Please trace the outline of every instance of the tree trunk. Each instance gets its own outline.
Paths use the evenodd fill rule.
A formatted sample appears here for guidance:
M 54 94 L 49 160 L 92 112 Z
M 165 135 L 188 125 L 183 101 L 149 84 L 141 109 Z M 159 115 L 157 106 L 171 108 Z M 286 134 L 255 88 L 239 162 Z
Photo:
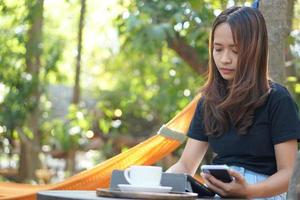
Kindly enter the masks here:
M 300 166 L 300 152 L 299 150 L 297 157 L 296 165 L 294 167 L 294 171 L 292 175 L 291 182 L 290 180 L 288 192 L 287 199 L 290 200 L 300 199 Z
M 40 58 L 42 53 L 41 45 L 42 39 L 43 10 L 44 0 L 36 0 L 27 4 L 29 13 L 28 15 L 29 21 L 30 26 L 28 32 L 28 38 L 26 44 L 26 72 L 31 75 L 32 92 L 30 96 L 26 100 L 33 104 L 32 109 L 30 113 L 27 118 L 27 127 L 29 128 L 33 135 L 32 139 L 29 139 L 22 129 L 19 129 L 19 134 L 21 142 L 20 164 L 19 167 L 19 180 L 32 179 L 36 178 L 34 172 L 39 166 L 39 160 L 38 156 L 40 147 L 41 136 L 39 130 L 39 124 L 40 112 L 39 107 L 41 91 L 40 90 L 40 83 L 39 79 L 41 64 Z
M 80 99 L 80 81 L 81 63 L 82 44 L 82 36 L 84 25 L 84 19 L 86 4 L 86 0 L 81 0 L 81 6 L 79 23 L 78 30 L 78 41 L 77 50 L 76 65 L 75 82 L 73 92 L 73 96 L 72 103 L 74 104 L 78 104 Z
M 35 172 L 38 167 L 39 160 L 38 159 L 38 151 L 30 144 L 32 143 L 25 142 L 21 142 L 20 149 L 21 150 L 20 155 L 20 164 L 18 180 L 22 182 L 26 180 L 31 180 L 35 178 Z
M 75 166 L 76 150 L 70 149 L 67 154 L 66 164 L 66 168 L 67 172 L 71 173 L 69 174 L 72 175 L 73 175 L 75 171 Z
M 260 8 L 265 18 L 267 26 L 269 38 L 269 73 L 271 78 L 275 81 L 281 83 L 285 83 L 286 79 L 285 72 L 285 50 L 287 38 L 289 32 L 288 23 L 288 1 L 278 0 L 264 0 L 260 2 Z
M 82 38 L 84 26 L 84 19 L 86 8 L 86 0 L 81 0 L 81 5 L 79 22 L 78 29 L 78 42 L 77 49 L 76 66 L 75 81 L 74 85 L 73 94 L 72 104 L 78 105 L 77 104 L 79 103 L 80 99 L 80 83 L 81 65 L 82 45 Z M 71 173 L 69 174 L 74 174 L 75 170 L 75 164 L 76 150 L 72 149 L 69 149 L 68 152 L 67 156 L 68 156 L 66 164 L 66 169 Z
M 294 60 L 295 59 L 292 53 L 290 46 L 290 45 L 287 41 L 285 49 L 285 56 L 286 76 L 288 77 L 292 76 L 293 77 L 297 77 L 296 68 Z M 288 32 L 289 35 L 292 30 L 292 24 L 294 16 L 294 9 L 295 1 L 293 0 L 288 0 L 288 7 L 287 18 Z M 294 89 L 294 82 L 288 82 L 287 80 L 287 85 L 288 89 L 292 92 Z M 294 97 L 296 98 L 297 96 L 295 95 Z

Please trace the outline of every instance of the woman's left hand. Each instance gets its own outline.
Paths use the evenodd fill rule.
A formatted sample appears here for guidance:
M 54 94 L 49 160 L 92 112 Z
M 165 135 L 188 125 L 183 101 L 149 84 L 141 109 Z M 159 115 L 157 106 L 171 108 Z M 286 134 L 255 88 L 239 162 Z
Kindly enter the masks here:
M 209 174 L 204 173 L 200 173 L 205 180 L 205 184 L 208 186 L 207 187 L 214 191 L 222 197 L 240 197 L 245 198 L 248 196 L 248 192 L 249 186 L 242 175 L 235 171 L 229 170 L 229 174 L 233 177 L 233 181 L 229 183 L 225 183 L 217 179 L 213 176 Z

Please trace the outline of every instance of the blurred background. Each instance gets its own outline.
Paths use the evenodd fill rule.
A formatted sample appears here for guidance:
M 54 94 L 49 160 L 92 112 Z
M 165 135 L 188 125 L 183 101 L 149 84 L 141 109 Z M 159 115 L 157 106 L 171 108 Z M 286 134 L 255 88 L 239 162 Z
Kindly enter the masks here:
M 158 129 L 191 101 L 203 83 L 208 60 L 208 40 L 210 28 L 215 17 L 225 8 L 235 5 L 251 6 L 252 1 L 240 0 L 68 0 L 0 0 L 0 168 L 0 181 L 9 181 L 33 183 L 55 183 L 83 170 L 88 169 L 154 135 Z M 277 64 L 277 69 L 284 72 L 284 76 L 272 68 L 276 80 L 286 85 L 300 104 L 300 0 L 281 0 L 286 2 L 289 10 L 282 15 L 288 24 L 282 32 L 279 26 L 276 30 L 285 35 L 284 44 L 285 60 L 283 65 Z M 176 161 L 182 149 L 157 163 L 167 168 Z M 274 11 L 267 17 L 280 16 L 278 12 Z

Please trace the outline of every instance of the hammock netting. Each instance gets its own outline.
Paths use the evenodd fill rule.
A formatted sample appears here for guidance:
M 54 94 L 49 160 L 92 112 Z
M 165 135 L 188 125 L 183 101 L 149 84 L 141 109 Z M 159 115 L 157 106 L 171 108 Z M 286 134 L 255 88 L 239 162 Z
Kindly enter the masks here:
M 37 192 L 44 190 L 95 190 L 98 188 L 105 188 L 109 187 L 110 179 L 113 170 L 123 170 L 132 165 L 151 165 L 157 162 L 180 146 L 181 143 L 184 142 L 189 125 L 194 114 L 197 103 L 200 97 L 200 93 L 179 113 L 159 130 L 157 134 L 142 142 L 126 151 L 119 154 L 97 165 L 91 169 L 86 170 L 58 183 L 45 185 L 35 185 L 15 183 L 5 182 L 0 183 L 0 199 L 32 200 L 36 199 Z

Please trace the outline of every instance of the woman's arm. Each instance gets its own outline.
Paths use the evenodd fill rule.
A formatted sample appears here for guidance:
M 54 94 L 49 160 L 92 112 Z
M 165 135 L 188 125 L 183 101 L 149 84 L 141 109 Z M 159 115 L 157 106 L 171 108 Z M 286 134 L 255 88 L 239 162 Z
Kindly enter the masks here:
M 206 152 L 208 148 L 208 142 L 195 140 L 195 139 L 188 138 L 186 145 L 182 154 L 180 158 L 177 163 L 176 163 L 167 170 L 167 172 L 178 173 L 187 173 L 191 175 L 194 175 Z
M 274 146 L 277 165 L 277 172 L 264 181 L 260 183 L 254 185 L 250 185 L 249 188 L 249 197 L 259 196 L 260 197 L 265 197 L 274 196 L 288 191 L 288 185 L 293 172 L 293 169 L 295 164 L 297 152 L 297 140 L 291 140 L 289 141 L 277 144 Z
M 266 180 L 256 184 L 247 184 L 243 176 L 236 172 L 230 170 L 230 174 L 236 179 L 230 183 L 224 183 L 216 179 L 212 175 L 205 174 L 204 177 L 209 188 L 215 191 L 222 196 L 255 198 L 258 197 L 269 197 L 281 194 L 282 193 L 287 192 L 289 181 L 291 177 L 295 163 L 297 152 L 297 140 L 292 140 L 285 142 L 281 143 L 274 146 L 275 150 L 275 154 L 277 165 L 277 172 L 268 178 Z

